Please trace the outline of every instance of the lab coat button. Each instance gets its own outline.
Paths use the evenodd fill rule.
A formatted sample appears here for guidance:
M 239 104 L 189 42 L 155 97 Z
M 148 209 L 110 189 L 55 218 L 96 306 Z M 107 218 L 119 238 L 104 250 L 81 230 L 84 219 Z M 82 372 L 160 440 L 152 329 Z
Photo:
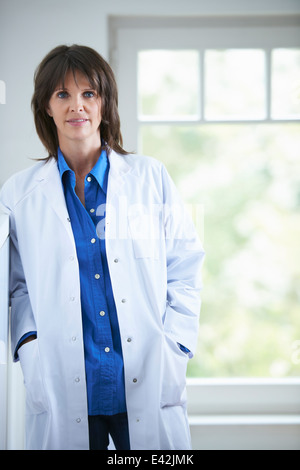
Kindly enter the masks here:
M 128 339 L 127 337 L 127 342 L 131 342 L 132 340 L 133 339 L 129 337 Z
M 137 382 L 137 378 L 134 378 L 133 381 L 133 383 L 136 383 Z
M 80 382 L 80 378 L 78 377 L 76 377 L 75 379 L 75 383 L 76 381 L 77 383 Z
M 70 296 L 70 301 L 73 301 L 71 302 L 75 301 L 75 297 L 73 295 L 71 298 Z
M 79 419 L 78 417 L 76 420 L 77 423 L 80 423 L 81 421 L 80 417 Z
M 71 255 L 69 258 L 70 261 L 73 261 L 74 260 L 74 256 Z
M 120 301 L 123 303 L 127 302 L 126 301 L 126 299 L 124 298 Z
M 118 261 L 118 258 L 115 258 L 114 261 L 116 263 L 118 263 L 119 259 Z
M 73 342 L 75 342 L 77 338 L 75 337 L 77 336 L 73 336 L 72 339 Z

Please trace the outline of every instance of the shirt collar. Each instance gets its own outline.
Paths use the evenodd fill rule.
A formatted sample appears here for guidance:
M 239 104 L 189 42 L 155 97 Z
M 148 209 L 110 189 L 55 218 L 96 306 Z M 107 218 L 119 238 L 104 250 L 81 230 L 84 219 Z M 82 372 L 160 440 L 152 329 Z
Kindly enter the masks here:
M 58 154 L 57 152 L 58 158 L 57 163 L 61 179 L 63 178 L 63 174 L 67 171 L 72 171 L 69 167 L 59 147 L 58 150 Z
M 109 162 L 107 157 L 107 153 L 105 149 L 103 149 L 95 165 L 88 175 L 93 175 L 102 189 L 106 193 L 107 191 L 107 178 L 109 166 Z M 71 172 L 71 174 L 75 176 L 73 172 L 68 165 L 59 147 L 58 150 L 58 158 L 57 162 L 60 175 L 63 183 L 63 176 L 65 172 Z M 74 182 L 75 184 L 75 177 Z

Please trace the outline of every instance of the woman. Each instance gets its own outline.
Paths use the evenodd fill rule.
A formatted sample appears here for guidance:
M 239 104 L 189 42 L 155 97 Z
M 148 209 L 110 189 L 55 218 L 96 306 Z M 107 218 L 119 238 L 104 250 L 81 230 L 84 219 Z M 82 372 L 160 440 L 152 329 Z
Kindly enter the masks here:
M 195 351 L 200 307 L 200 269 L 204 254 L 192 224 L 184 212 L 183 205 L 163 165 L 154 159 L 130 154 L 123 150 L 117 104 L 117 89 L 112 70 L 98 53 L 86 46 L 57 46 L 46 56 L 37 69 L 32 104 L 37 132 L 48 152 L 48 157 L 14 176 L 2 188 L 0 199 L 4 210 L 10 215 L 11 235 L 11 260 L 10 291 L 12 323 L 12 347 L 15 360 L 20 360 L 26 388 L 26 449 L 107 449 L 109 438 L 117 449 L 190 449 L 190 438 L 186 411 L 185 378 L 187 362 Z

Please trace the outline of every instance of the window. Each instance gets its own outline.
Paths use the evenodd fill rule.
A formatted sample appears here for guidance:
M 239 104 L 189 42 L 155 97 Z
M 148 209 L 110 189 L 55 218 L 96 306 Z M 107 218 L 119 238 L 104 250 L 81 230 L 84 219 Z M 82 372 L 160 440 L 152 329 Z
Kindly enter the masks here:
M 189 377 L 292 377 L 300 374 L 300 324 L 299 320 L 300 282 L 300 216 L 300 55 L 299 18 L 276 18 L 214 18 L 170 21 L 163 25 L 149 19 L 145 28 L 127 23 L 116 29 L 112 58 L 119 85 L 121 122 L 126 149 L 153 156 L 164 162 L 187 204 L 195 206 L 197 215 L 204 207 L 204 224 L 196 223 L 207 254 L 203 271 L 204 285 L 198 353 L 189 364 Z

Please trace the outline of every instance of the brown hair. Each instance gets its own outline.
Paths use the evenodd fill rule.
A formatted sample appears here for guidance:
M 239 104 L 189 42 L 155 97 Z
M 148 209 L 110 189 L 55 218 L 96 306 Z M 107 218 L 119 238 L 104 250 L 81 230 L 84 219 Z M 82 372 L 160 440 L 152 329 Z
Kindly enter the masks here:
M 61 84 L 64 88 L 64 82 L 67 72 L 72 71 L 74 78 L 77 71 L 81 72 L 88 80 L 92 88 L 96 90 L 102 100 L 101 104 L 102 118 L 100 126 L 100 133 L 102 141 L 106 144 L 107 150 L 112 149 L 124 155 L 128 153 L 122 147 L 122 137 L 120 129 L 120 120 L 118 110 L 118 93 L 115 78 L 112 70 L 108 63 L 93 49 L 85 46 L 75 45 L 70 46 L 60 45 L 50 51 L 42 61 L 35 72 L 34 81 L 34 92 L 31 104 L 34 115 L 35 124 L 38 135 L 48 152 L 47 160 L 53 157 L 57 159 L 57 150 L 59 145 L 56 126 L 53 120 L 47 113 L 47 108 L 51 97 L 57 86 Z

